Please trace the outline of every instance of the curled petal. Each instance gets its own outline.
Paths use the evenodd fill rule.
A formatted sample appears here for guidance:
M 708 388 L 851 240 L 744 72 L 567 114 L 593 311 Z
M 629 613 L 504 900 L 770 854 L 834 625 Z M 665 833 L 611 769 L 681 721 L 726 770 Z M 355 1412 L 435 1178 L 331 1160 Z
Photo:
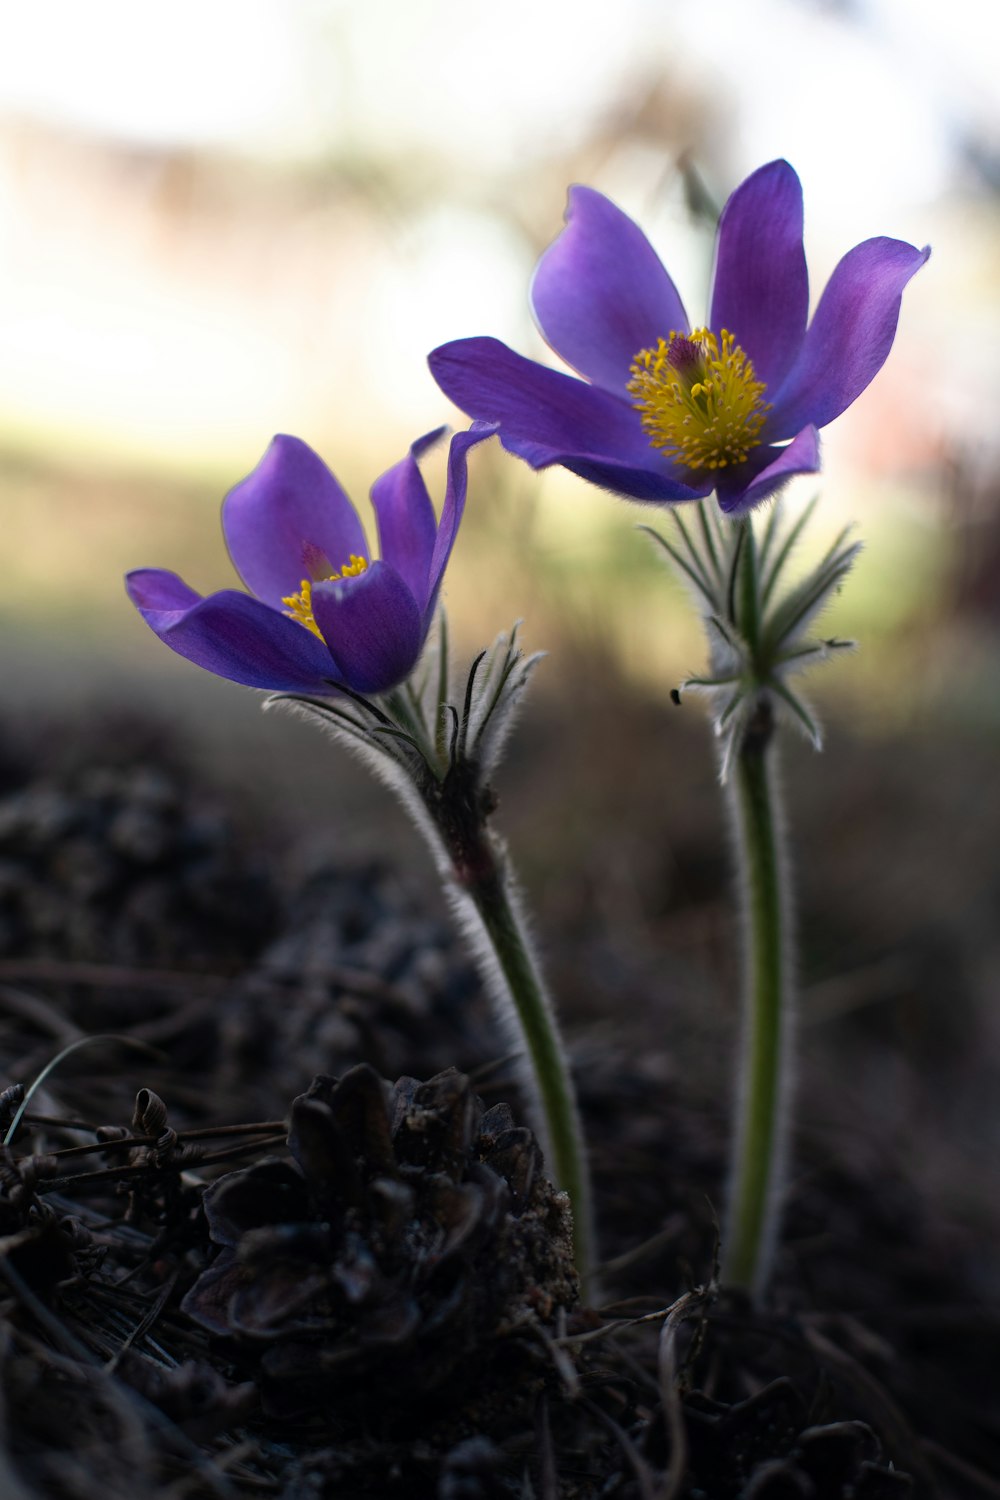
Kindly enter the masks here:
M 405 582 L 421 610 L 426 606 L 429 592 L 429 578 L 437 531 L 437 524 L 433 506 L 417 462 L 424 452 L 441 438 L 446 429 L 440 427 L 414 442 L 406 457 L 375 481 L 371 491 L 371 498 L 376 514 L 381 556 Z
M 859 245 L 845 255 L 835 269 L 817 307 L 799 355 L 780 390 L 772 398 L 774 407 L 767 424 L 766 435 L 773 440 L 791 435 L 808 424 L 823 427 L 846 409 L 868 385 L 887 358 L 895 335 L 903 288 L 930 255 L 929 247 L 920 251 L 905 242 L 877 237 Z
M 745 472 L 734 482 L 721 477 L 715 481 L 720 508 L 728 515 L 741 515 L 746 513 L 797 475 L 819 472 L 821 466 L 819 434 L 814 426 L 809 426 L 798 433 L 792 442 L 783 448 L 761 448 L 755 456 L 771 459 L 750 481 L 746 481 Z
M 442 577 L 451 553 L 464 510 L 467 492 L 467 455 L 472 448 L 498 432 L 497 424 L 475 420 L 468 431 L 455 434 L 450 443 L 447 472 L 446 491 L 429 571 L 427 595 L 423 605 L 424 629 L 428 629 L 437 599 Z
M 181 612 L 200 601 L 202 597 L 174 573 L 160 569 L 138 569 L 126 574 L 126 590 L 131 600 L 141 612 Z
M 408 587 L 396 571 L 379 560 L 358 576 L 315 584 L 312 591 L 313 615 L 338 665 L 337 680 L 360 694 L 382 693 L 403 680 L 416 664 L 426 635 L 421 613 Z
M 365 535 L 353 506 L 327 466 L 307 444 L 295 437 L 276 435 L 256 469 L 227 495 L 223 505 L 223 528 L 232 561 L 247 587 L 259 598 L 279 609 L 283 599 L 299 590 L 302 580 L 340 570 L 354 554 L 368 559 Z
M 212 673 L 247 686 L 270 691 L 329 693 L 331 679 L 341 676 L 325 644 L 306 628 L 254 598 L 232 589 L 201 597 L 174 575 L 158 570 L 138 570 L 126 576 L 127 593 L 153 632 L 178 654 Z
M 589 187 L 575 186 L 570 189 L 565 229 L 542 257 L 535 272 L 531 290 L 532 303 L 540 329 L 549 344 L 568 364 L 603 388 L 623 396 L 635 355 L 675 331 L 688 331 L 685 311 L 673 282 L 639 227 L 603 195 Z
M 579 455 L 642 468 L 650 467 L 650 448 L 637 413 L 630 405 L 607 392 L 522 357 L 494 338 L 479 337 L 451 342 L 432 352 L 428 359 L 432 373 L 446 395 L 473 418 L 498 423 L 506 447 L 509 439 L 542 446 L 558 454 Z
M 784 379 L 802 345 L 808 313 L 808 279 L 803 243 L 803 210 L 801 184 L 789 163 L 779 160 L 759 168 L 736 189 L 727 202 L 720 219 L 709 326 L 717 333 L 726 327 L 753 361 L 757 376 L 772 390 Z
M 622 497 L 649 503 L 677 503 L 701 498 L 711 492 L 712 483 L 691 483 L 678 476 L 685 471 L 666 467 L 660 469 L 620 463 L 613 460 L 579 455 L 570 455 L 542 446 L 504 437 L 504 446 L 537 469 L 558 464 L 591 483 Z M 646 459 L 653 459 L 653 452 L 649 449 Z

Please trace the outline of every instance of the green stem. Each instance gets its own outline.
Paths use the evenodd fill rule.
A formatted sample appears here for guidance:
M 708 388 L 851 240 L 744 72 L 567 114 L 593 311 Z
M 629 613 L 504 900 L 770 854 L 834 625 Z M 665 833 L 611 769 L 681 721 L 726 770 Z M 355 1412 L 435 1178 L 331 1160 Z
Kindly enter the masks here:
M 526 1081 L 548 1165 L 555 1183 L 568 1194 L 573 1212 L 575 1259 L 585 1289 L 590 1275 L 593 1238 L 590 1181 L 574 1088 L 556 1017 L 530 940 L 503 845 L 485 825 L 489 809 L 472 790 L 477 781 L 473 770 L 468 782 L 458 766 L 428 803 L 449 868 L 450 884 L 460 913 L 467 921 L 474 949 L 500 1018 L 522 1047 L 528 1064 Z
M 573 1209 L 575 1260 L 584 1284 L 590 1271 L 592 1231 L 589 1175 L 574 1090 L 552 1003 L 543 981 L 504 864 L 502 853 L 493 842 L 494 867 L 468 893 L 480 918 L 516 1014 L 530 1060 L 534 1084 L 544 1122 L 552 1174 L 556 1184 L 568 1193 Z
M 767 698 L 762 698 L 747 728 L 733 768 L 732 792 L 746 930 L 746 1004 L 730 1189 L 729 1214 L 723 1261 L 723 1280 L 759 1293 L 763 1288 L 776 1235 L 784 1157 L 789 1017 L 789 931 L 782 831 L 773 761 L 773 711 Z
M 554 1182 L 567 1194 L 572 1212 L 575 1258 L 584 1290 L 594 1295 L 593 1282 L 588 1288 L 593 1244 L 589 1174 L 571 1076 L 554 1011 L 534 953 L 503 844 L 487 826 L 497 801 L 479 757 L 484 724 L 499 708 L 505 688 L 513 697 L 510 679 L 521 661 L 519 687 L 536 658 L 522 662 L 512 631 L 499 664 L 487 661 L 485 678 L 477 684 L 475 676 L 489 653 L 483 651 L 471 667 L 461 714 L 445 700 L 446 674 L 439 674 L 433 731 L 421 706 L 401 688 L 383 699 L 384 707 L 353 694 L 369 717 L 344 722 L 336 710 L 309 698 L 291 698 L 335 723 L 340 732 L 361 736 L 366 760 L 375 761 L 426 839 L 457 915 L 461 918 L 500 1021 L 515 1042 L 532 1119 Z M 442 633 L 441 656 L 446 656 L 447 640 Z

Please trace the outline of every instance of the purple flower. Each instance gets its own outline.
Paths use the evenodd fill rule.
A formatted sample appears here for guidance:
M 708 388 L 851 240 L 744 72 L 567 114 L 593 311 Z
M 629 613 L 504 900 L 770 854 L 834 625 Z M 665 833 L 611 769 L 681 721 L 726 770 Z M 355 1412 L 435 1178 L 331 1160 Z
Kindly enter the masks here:
M 604 196 L 585 186 L 570 189 L 566 228 L 539 261 L 532 287 L 532 309 L 550 347 L 585 378 L 581 381 L 523 358 L 495 339 L 480 337 L 444 344 L 430 355 L 431 372 L 445 393 L 469 416 L 499 423 L 502 444 L 538 469 L 558 463 L 597 485 L 640 501 L 659 503 L 697 499 L 715 490 L 724 512 L 744 513 L 796 474 L 818 471 L 818 431 L 855 401 L 884 363 L 895 335 L 903 286 L 930 255 L 896 239 L 874 238 L 855 247 L 837 264 L 807 329 L 809 293 L 802 238 L 801 184 L 789 163 L 779 160 L 757 169 L 730 197 L 720 219 L 708 325 L 691 329 L 675 286 L 639 228 Z
M 129 596 L 153 631 L 174 651 L 215 674 L 257 689 L 329 695 L 342 686 L 362 694 L 382 693 L 405 679 L 416 664 L 428 632 L 467 496 L 467 450 L 492 435 L 496 427 L 478 423 L 450 440 L 446 494 L 439 523 L 416 460 L 446 431 L 443 427 L 415 441 L 406 457 L 376 481 L 371 490 L 382 559 L 371 561 L 363 529 L 351 502 L 322 460 L 301 439 L 277 435 L 257 468 L 225 497 L 222 513 L 224 533 L 233 563 L 250 593 L 226 589 L 203 598 L 171 572 L 149 568 L 131 572 L 125 581 Z

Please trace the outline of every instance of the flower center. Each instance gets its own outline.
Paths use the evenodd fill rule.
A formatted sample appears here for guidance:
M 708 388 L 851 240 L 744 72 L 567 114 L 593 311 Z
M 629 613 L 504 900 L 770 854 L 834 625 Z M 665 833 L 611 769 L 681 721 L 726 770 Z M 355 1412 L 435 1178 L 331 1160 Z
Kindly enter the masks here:
M 314 582 L 323 582 L 356 576 L 366 571 L 368 565 L 365 558 L 352 553 L 348 562 L 339 570 L 321 574 L 311 579 L 302 579 L 299 591 L 282 599 L 282 603 L 287 606 L 284 613 L 313 632 L 318 637 L 322 640 L 322 634 L 314 618 L 312 606 L 312 591 Z
M 641 350 L 631 364 L 628 388 L 652 446 L 689 468 L 714 470 L 743 462 L 760 441 L 759 434 L 771 405 L 762 400 L 767 386 L 755 378 L 754 366 L 728 330 L 721 330 L 721 350 L 713 332 L 700 327 L 687 335 L 672 331 L 667 341 L 661 338 L 655 348 Z

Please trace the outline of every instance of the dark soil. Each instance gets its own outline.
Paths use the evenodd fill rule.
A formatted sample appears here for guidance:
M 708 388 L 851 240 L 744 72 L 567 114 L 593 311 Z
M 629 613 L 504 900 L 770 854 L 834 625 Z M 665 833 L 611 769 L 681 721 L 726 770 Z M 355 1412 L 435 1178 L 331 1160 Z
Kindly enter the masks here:
M 947 975 L 965 1022 L 945 1014 L 928 1037 L 911 964 L 885 970 L 865 938 L 866 913 L 805 890 L 805 957 L 837 942 L 841 974 L 864 974 L 881 989 L 879 1004 L 848 1003 L 828 984 L 833 1019 L 804 1036 L 802 1125 L 771 1296 L 761 1309 L 717 1287 L 716 1255 L 727 1130 L 718 1062 L 704 1038 L 731 960 L 711 958 L 728 876 L 697 830 L 677 829 L 648 906 L 680 955 L 668 1000 L 649 938 L 589 909 L 587 870 L 555 903 L 549 965 L 567 1021 L 594 1163 L 603 1266 L 600 1307 L 579 1305 L 560 1242 L 560 1201 L 544 1181 L 513 1078 L 476 978 L 433 899 L 382 861 L 327 861 L 303 873 L 272 835 L 241 833 L 176 756 L 116 729 L 114 756 L 94 750 L 31 767 L 16 745 L 3 747 L 0 855 L 0 1122 L 6 1134 L 23 1093 L 62 1050 L 89 1037 L 42 1081 L 0 1162 L 0 1351 L 3 1397 L 0 1493 L 14 1500 L 201 1496 L 570 1500 L 832 1500 L 1000 1495 L 1000 1355 L 995 1207 L 966 1194 L 967 1212 L 942 1209 L 943 1145 L 930 1184 L 860 1087 L 862 1073 L 911 1081 L 921 1048 L 937 1054 L 950 1087 L 982 1089 L 982 1075 L 962 1062 L 977 1012 L 960 987 L 949 932 L 927 935 L 918 966 L 926 986 Z M 977 1180 L 968 1161 L 952 1181 Z

